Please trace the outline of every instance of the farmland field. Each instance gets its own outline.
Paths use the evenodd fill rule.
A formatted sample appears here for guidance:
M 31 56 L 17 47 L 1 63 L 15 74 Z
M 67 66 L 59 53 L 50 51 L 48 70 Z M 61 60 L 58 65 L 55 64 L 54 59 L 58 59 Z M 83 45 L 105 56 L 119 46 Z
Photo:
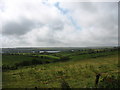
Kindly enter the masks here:
M 56 53 L 25 53 L 27 54 L 21 53 L 12 53 L 3 54 L 3 59 L 2 57 L 3 63 L 3 88 L 36 88 L 34 87 L 41 88 L 96 88 L 94 87 L 101 88 L 117 88 L 120 86 L 118 82 L 119 78 L 120 80 L 119 74 L 118 55 L 119 57 L 118 50 L 119 49 L 110 48 L 108 49 L 93 49 L 79 50 L 77 49 L 73 51 L 69 50 L 63 51 Z M 99 78 L 97 83 L 96 79 L 99 74 Z

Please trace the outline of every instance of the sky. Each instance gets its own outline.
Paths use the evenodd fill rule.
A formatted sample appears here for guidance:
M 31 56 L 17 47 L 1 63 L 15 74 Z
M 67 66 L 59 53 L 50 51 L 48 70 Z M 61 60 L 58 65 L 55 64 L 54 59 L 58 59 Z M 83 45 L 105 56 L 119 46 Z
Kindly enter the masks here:
M 81 47 L 102 46 L 114 46 L 118 45 L 118 4 L 117 0 L 113 2 L 108 2 L 108 0 L 105 2 L 97 2 L 94 0 L 90 0 L 86 2 L 74 1 L 75 2 L 66 0 L 69 2 L 67 2 L 58 0 L 54 1 L 50 0 L 0 0 L 0 40 L 2 43 L 1 47 Z

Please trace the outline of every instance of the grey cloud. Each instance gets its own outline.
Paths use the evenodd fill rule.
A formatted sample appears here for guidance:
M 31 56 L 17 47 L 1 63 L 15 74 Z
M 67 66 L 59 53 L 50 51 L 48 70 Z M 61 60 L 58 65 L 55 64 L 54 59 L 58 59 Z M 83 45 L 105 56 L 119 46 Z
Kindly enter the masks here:
M 12 21 L 6 22 L 3 26 L 3 32 L 5 39 L 2 40 L 6 41 L 6 44 L 4 41 L 3 44 L 7 46 L 11 45 L 16 46 L 28 46 L 26 45 L 33 46 L 83 46 L 110 45 L 116 45 L 117 41 L 117 16 L 116 9 L 118 9 L 114 7 L 113 3 L 109 4 L 111 3 L 105 4 L 107 3 L 93 3 L 89 2 L 75 3 L 73 3 L 73 1 L 69 7 L 68 3 L 64 4 L 66 5 L 60 6 L 71 11 L 75 11 L 74 13 L 70 13 L 71 17 L 72 15 L 75 19 L 77 23 L 77 19 L 83 29 L 83 31 L 78 31 L 72 28 L 72 26 L 69 27 L 69 24 L 68 26 L 66 25 L 70 22 L 62 15 L 59 16 L 59 13 L 56 12 L 56 15 L 53 15 L 53 17 L 46 17 L 45 12 L 45 14 L 41 12 L 40 13 L 35 15 L 33 11 L 30 15 L 34 16 L 36 16 L 32 18 L 34 20 L 31 20 L 24 18 L 20 18 L 17 16 L 20 20 L 18 21 Z M 35 17 L 38 17 L 37 19 L 42 21 L 43 23 L 39 22 L 41 21 L 36 21 L 36 19 Z M 34 9 L 36 10 L 35 12 L 39 12 L 38 9 Z M 26 15 L 22 14 L 24 16 L 22 17 L 26 17 Z M 45 11 L 48 12 L 49 9 Z M 11 43 L 12 41 L 13 43 L 13 44 Z M 51 19 L 48 18 L 53 18 Z M 80 10 L 80 14 L 79 12 Z M 7 37 L 7 41 L 6 40 Z
M 48 38 L 43 38 L 45 39 L 41 38 L 37 38 L 37 40 L 35 40 L 39 43 L 37 44 L 43 44 L 41 43 L 48 45 L 56 45 L 63 44 L 63 42 L 62 42 L 58 39 L 56 39 L 52 37 L 53 38 L 50 37 Z
M 59 20 L 54 20 L 56 21 L 52 21 L 49 25 L 49 27 L 53 30 L 63 30 L 64 28 L 64 22 L 63 22 Z
M 86 11 L 90 13 L 93 12 L 91 13 L 96 12 L 97 12 L 97 9 L 96 4 L 98 3 L 86 2 L 73 2 L 69 4 L 72 4 L 68 7 L 71 8 L 71 6 L 73 10 L 77 10 L 82 9 L 86 12 Z M 67 4 L 67 3 L 66 2 L 66 4 Z
M 44 37 L 38 36 L 36 36 L 36 38 L 35 42 L 37 42 L 38 46 L 40 44 L 49 45 L 47 46 L 52 45 L 50 46 L 55 45 L 65 45 L 66 43 L 61 40 L 61 39 L 56 35 L 61 33 L 58 33 L 63 31 L 58 30 L 60 31 L 56 30 L 49 30 Z M 63 36 L 63 38 L 64 38 L 64 37 Z
M 92 13 L 97 11 L 97 7 L 91 2 L 82 2 L 84 3 L 80 3 L 80 8 L 83 8 L 84 10 L 89 12 Z
M 34 28 L 39 26 L 40 27 L 44 24 L 38 23 L 34 22 L 36 21 L 32 21 L 28 19 L 23 18 L 25 19 L 22 18 L 19 22 L 15 22 L 15 21 L 8 22 L 4 25 L 3 26 L 3 27 L 2 30 L 3 28 L 2 33 L 5 35 L 24 35 L 25 34 Z

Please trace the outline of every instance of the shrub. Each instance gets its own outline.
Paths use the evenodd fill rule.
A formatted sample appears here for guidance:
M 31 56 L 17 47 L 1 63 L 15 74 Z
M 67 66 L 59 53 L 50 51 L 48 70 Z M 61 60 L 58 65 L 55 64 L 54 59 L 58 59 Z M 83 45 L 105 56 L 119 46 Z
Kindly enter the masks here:
M 39 61 L 35 59 L 34 58 L 31 62 L 32 66 L 33 65 L 39 64 Z
M 49 61 L 44 61 L 46 64 L 51 62 Z
M 68 56 L 64 56 L 60 57 L 61 62 L 62 61 L 66 61 L 70 59 L 70 57 Z
M 10 69 L 10 66 L 8 65 L 2 65 L 2 69 L 3 71 L 6 70 Z
M 31 62 L 29 61 L 23 61 L 22 63 L 21 61 L 21 66 L 27 66 L 31 65 Z
M 120 76 L 115 74 L 114 74 L 112 75 L 111 75 L 103 77 L 103 78 L 98 85 L 99 88 L 120 88 L 120 82 L 119 84 Z
M 4 71 L 9 70 L 14 70 L 18 68 L 14 65 L 15 66 L 3 65 L 2 66 L 2 70 Z
M 16 63 L 15 65 L 16 67 L 23 66 L 28 66 L 33 65 L 42 64 L 44 63 L 40 60 L 34 59 L 30 61 L 23 61 L 19 63 Z
M 61 87 L 62 88 L 66 88 L 70 89 L 70 87 L 68 83 L 63 79 L 62 78 Z
M 16 65 L 12 66 L 11 65 L 10 70 L 14 70 L 19 69 L 15 66 Z

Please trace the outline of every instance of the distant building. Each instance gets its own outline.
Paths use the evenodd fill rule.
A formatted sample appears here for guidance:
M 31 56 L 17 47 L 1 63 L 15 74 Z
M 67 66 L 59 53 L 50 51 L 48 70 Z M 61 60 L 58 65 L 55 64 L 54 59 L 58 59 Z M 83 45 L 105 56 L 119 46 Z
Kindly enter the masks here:
M 32 53 L 35 53 L 35 51 L 32 51 Z
M 39 51 L 39 53 L 44 53 L 44 51 Z
M 75 50 L 70 50 L 73 52 Z

